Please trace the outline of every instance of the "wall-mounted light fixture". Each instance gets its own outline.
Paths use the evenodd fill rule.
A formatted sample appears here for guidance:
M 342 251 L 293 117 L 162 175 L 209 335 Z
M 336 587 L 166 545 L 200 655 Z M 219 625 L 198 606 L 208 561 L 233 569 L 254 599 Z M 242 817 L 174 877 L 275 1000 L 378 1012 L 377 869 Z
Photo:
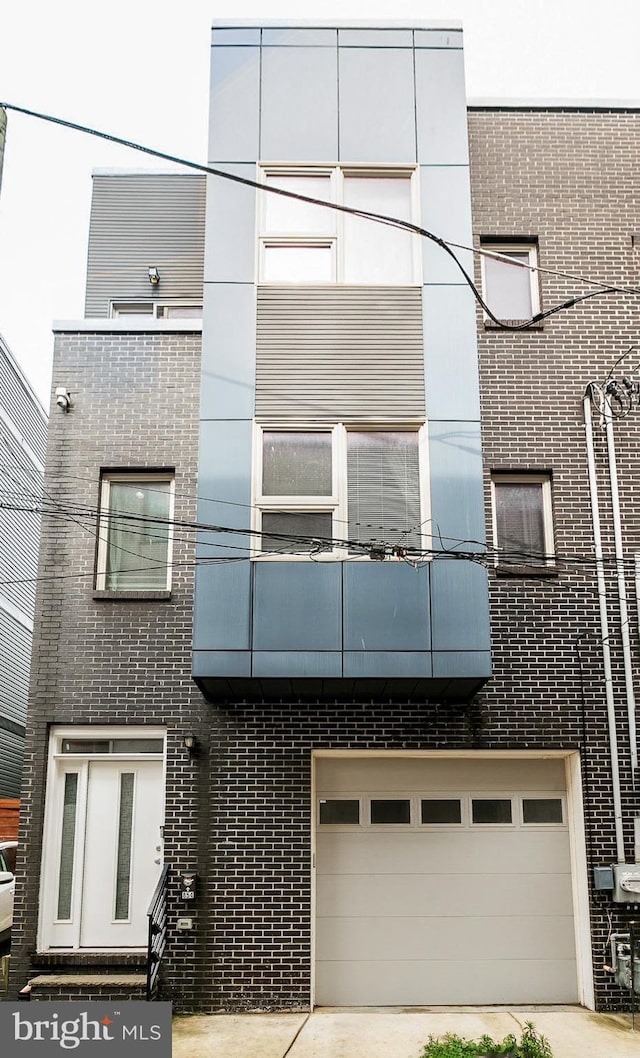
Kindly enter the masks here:
M 150 266 L 148 270 L 148 274 L 149 280 L 152 286 L 157 286 L 160 281 L 160 276 L 158 268 L 154 266 Z
M 73 404 L 69 391 L 64 387 L 57 387 L 55 391 L 56 403 L 64 412 L 68 413 Z
M 192 733 L 188 733 L 183 736 L 183 744 L 188 753 L 189 758 L 192 759 L 196 752 L 198 741 L 196 735 Z

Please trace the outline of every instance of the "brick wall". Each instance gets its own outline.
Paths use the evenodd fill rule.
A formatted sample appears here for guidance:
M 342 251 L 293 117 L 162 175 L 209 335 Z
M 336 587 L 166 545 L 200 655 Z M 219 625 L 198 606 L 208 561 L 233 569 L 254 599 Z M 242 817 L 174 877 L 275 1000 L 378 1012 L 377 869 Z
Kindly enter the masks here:
M 490 526 L 489 471 L 498 469 L 551 471 L 558 573 L 554 580 L 491 577 L 494 676 L 482 694 L 486 743 L 493 746 L 571 744 L 582 746 L 588 866 L 615 862 L 613 813 L 602 660 L 582 406 L 584 391 L 590 381 L 603 382 L 619 357 L 637 341 L 640 301 L 635 295 L 606 294 L 547 319 L 540 330 L 517 334 L 486 329 L 478 310 L 487 518 Z M 603 281 L 605 285 L 638 286 L 640 259 L 630 240 L 639 220 L 640 113 L 473 112 L 469 114 L 474 236 L 537 236 L 540 267 Z M 596 428 L 596 452 L 609 597 L 610 631 L 618 725 L 626 856 L 633 859 L 632 817 L 639 810 L 632 784 L 613 551 L 610 495 L 607 484 L 605 439 Z M 637 477 L 636 462 L 640 409 L 615 423 L 632 645 L 637 691 L 638 619 L 633 597 L 633 557 L 640 543 L 640 521 L 635 500 Z M 602 971 L 608 895 L 592 894 L 594 961 L 599 1005 L 614 1008 L 625 999 Z M 573 279 L 541 272 L 540 283 L 543 310 L 594 288 Z M 640 360 L 637 350 L 617 370 L 629 372 Z M 629 915 L 616 910 L 613 928 L 623 928 Z
M 181 869 L 204 869 L 199 859 L 201 801 L 206 792 L 200 772 L 180 744 L 184 731 L 203 732 L 208 711 L 190 676 L 194 544 L 192 531 L 176 529 L 171 600 L 163 601 L 93 599 L 93 588 L 100 468 L 175 468 L 175 519 L 187 523 L 195 521 L 201 335 L 197 334 L 113 334 L 69 333 L 57 335 L 53 385 L 65 385 L 73 395 L 74 407 L 68 415 L 53 407 L 45 488 L 51 512 L 43 521 L 24 790 L 12 950 L 12 977 L 16 990 L 24 985 L 30 971 L 30 954 L 35 950 L 39 877 L 48 735 L 50 724 L 155 724 L 168 728 L 167 810 L 165 836 L 167 861 Z M 192 980 L 200 933 L 169 947 L 167 975 Z M 175 895 L 178 880 L 174 870 L 170 887 Z

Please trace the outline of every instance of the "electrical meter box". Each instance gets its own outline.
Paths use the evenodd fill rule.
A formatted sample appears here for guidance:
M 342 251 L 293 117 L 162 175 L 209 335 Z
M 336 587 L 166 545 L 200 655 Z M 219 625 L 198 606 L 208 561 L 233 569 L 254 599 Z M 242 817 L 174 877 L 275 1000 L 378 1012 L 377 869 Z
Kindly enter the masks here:
M 640 864 L 617 864 L 613 866 L 614 880 L 614 887 L 612 895 L 613 901 L 617 903 L 634 904 L 640 905 Z

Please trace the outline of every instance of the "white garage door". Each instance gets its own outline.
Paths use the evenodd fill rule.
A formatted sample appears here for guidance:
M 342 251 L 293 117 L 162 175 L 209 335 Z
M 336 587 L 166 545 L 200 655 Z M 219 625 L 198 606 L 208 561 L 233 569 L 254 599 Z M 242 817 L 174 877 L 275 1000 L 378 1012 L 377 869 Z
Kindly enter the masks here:
M 320 1005 L 432 1005 L 570 1003 L 578 1002 L 575 940 L 563 760 L 376 759 L 319 759 L 316 763 L 316 1002 Z

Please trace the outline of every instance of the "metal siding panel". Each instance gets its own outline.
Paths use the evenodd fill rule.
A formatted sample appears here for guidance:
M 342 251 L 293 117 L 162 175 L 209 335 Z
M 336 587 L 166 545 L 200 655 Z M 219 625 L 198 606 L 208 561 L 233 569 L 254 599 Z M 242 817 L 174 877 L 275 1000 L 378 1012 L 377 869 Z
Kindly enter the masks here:
M 254 649 L 281 651 L 340 651 L 342 644 L 341 595 L 341 564 L 320 565 L 309 562 L 263 562 L 254 564 Z
M 239 651 L 248 650 L 250 645 L 250 624 L 251 570 L 248 562 L 212 565 L 200 565 L 196 568 L 193 635 L 194 639 L 194 651 L 207 652 L 207 658 L 201 657 L 202 662 L 207 661 L 210 651 Z M 222 674 L 244 675 L 243 664 L 239 663 L 241 671 L 229 673 L 224 666 L 229 664 L 221 659 L 223 665 Z M 204 672 L 200 671 L 194 674 L 201 675 L 212 675 L 217 671 L 213 668 Z
M 432 656 L 433 666 L 433 675 L 437 678 L 448 677 L 452 678 L 473 677 L 479 678 L 492 676 L 491 655 L 489 651 L 469 650 L 465 652 L 452 650 L 454 651 L 434 651 Z
M 15 798 L 20 796 L 21 779 L 24 754 L 24 739 L 0 728 L 0 758 L 2 765 L 0 772 L 0 798 Z
M 0 510 L 0 594 L 22 612 L 26 618 L 33 618 L 35 600 L 35 590 L 40 532 L 40 515 L 29 509 L 40 504 L 42 497 L 42 476 L 30 463 L 25 453 L 17 446 L 16 442 L 0 420 L 0 444 L 3 448 L 3 467 L 0 478 L 4 505 Z
M 325 47 L 262 47 L 262 110 L 260 158 L 269 161 L 284 160 L 307 161 L 336 161 L 338 156 L 338 93 L 337 50 Z
M 31 635 L 26 629 L 12 618 L 7 612 L 0 608 L 0 657 L 2 661 L 2 679 L 0 683 L 0 716 L 24 726 L 26 716 L 31 653 Z
M 425 412 L 421 291 L 416 287 L 356 287 L 334 286 L 277 287 L 258 287 L 258 318 L 256 384 L 256 416 L 261 420 L 272 419 L 310 421 L 424 422 Z
M 432 676 L 431 656 L 428 652 L 412 651 L 407 652 L 399 651 L 374 651 L 369 650 L 352 652 L 346 651 L 344 655 L 344 677 L 408 677 L 423 678 Z
M 480 425 L 476 422 L 433 421 L 429 422 L 430 477 L 431 485 L 431 515 L 436 532 L 434 546 L 440 536 L 443 541 L 442 550 L 455 546 L 457 552 L 482 550 L 486 541 Z
M 421 164 L 469 165 L 469 156 L 463 50 L 441 49 L 416 50 L 416 109 L 418 160 Z
M 238 650 L 231 651 L 215 650 L 197 650 L 193 651 L 193 661 L 192 672 L 195 677 L 219 677 L 224 676 L 247 677 L 251 676 L 251 652 Z
M 12 361 L 10 354 L 5 355 L 2 339 L 0 337 L 0 407 L 3 413 L 10 421 L 39 461 L 44 464 L 46 453 L 47 429 L 48 422 L 45 413 L 33 398 L 19 371 Z M 21 449 L 21 462 L 31 465 L 31 458 Z M 16 439 L 12 437 L 12 444 L 17 445 Z
M 339 55 L 340 125 L 340 161 L 351 163 L 367 162 L 379 165 L 386 163 L 404 164 L 416 162 L 415 97 L 414 86 L 413 53 L 411 49 L 387 48 L 340 48 Z
M 304 27 L 286 28 L 266 28 L 262 29 L 262 46 L 275 46 L 273 45 L 304 47 L 315 47 L 320 46 L 337 48 L 337 29 L 331 29 Z
M 416 570 L 403 563 L 359 563 L 344 563 L 344 649 L 352 651 L 428 651 L 430 647 L 429 606 L 429 573 L 427 569 Z M 371 671 L 361 674 L 382 675 L 429 675 L 420 664 L 415 672 L 397 671 L 393 668 L 384 673 Z
M 475 651 L 489 651 L 490 647 L 487 570 L 472 561 L 443 559 L 433 562 L 431 569 L 432 599 L 432 636 L 433 650 L 458 652 Z M 456 657 L 456 664 L 460 665 L 462 659 Z M 457 667 L 455 675 L 459 674 Z
M 253 47 L 227 46 L 212 49 L 209 136 L 209 158 L 214 165 L 216 160 L 227 162 L 256 162 L 259 156 L 260 82 L 260 49 Z
M 94 175 L 90 224 L 85 313 L 87 317 L 109 317 L 110 301 L 200 299 L 202 295 L 204 236 L 205 176 L 178 174 L 130 174 L 124 176 Z M 152 264 L 158 267 L 161 278 L 158 288 L 151 288 L 147 270 Z
M 408 28 L 397 28 L 393 29 L 377 28 L 370 29 L 366 28 L 340 28 L 338 33 L 340 47 L 391 48 L 413 48 L 413 31 Z
M 256 651 L 253 655 L 253 676 L 258 677 L 340 677 L 342 673 L 342 654 L 338 651 Z
M 470 176 L 468 166 L 422 166 L 420 168 L 421 210 L 422 226 L 442 239 L 471 247 L 472 239 Z M 422 247 L 423 257 L 423 279 L 425 283 L 461 284 L 465 282 L 462 273 L 450 256 L 430 239 L 423 239 Z M 474 275 L 473 252 L 454 248 L 454 253 L 469 275 Z
M 480 420 L 478 355 L 477 350 L 475 300 L 471 290 L 466 286 L 433 285 L 424 287 L 423 309 L 425 362 L 425 385 L 428 417 L 440 420 Z
M 246 533 L 251 521 L 251 486 L 253 423 L 249 420 L 201 421 L 200 437 L 199 486 L 198 519 L 200 523 L 239 531 L 235 533 L 200 530 L 198 536 L 197 559 L 226 558 L 238 558 L 248 554 L 252 538 Z
M 201 417 L 215 419 L 252 419 L 255 410 L 256 312 L 254 284 L 206 284 L 205 288 L 203 331 L 201 397 Z
M 206 283 L 253 283 L 255 279 L 256 234 L 255 227 L 256 192 L 254 188 L 218 177 L 209 176 L 207 190 L 207 218 L 204 274 Z M 218 165 L 223 171 L 252 180 L 256 179 L 256 164 Z

